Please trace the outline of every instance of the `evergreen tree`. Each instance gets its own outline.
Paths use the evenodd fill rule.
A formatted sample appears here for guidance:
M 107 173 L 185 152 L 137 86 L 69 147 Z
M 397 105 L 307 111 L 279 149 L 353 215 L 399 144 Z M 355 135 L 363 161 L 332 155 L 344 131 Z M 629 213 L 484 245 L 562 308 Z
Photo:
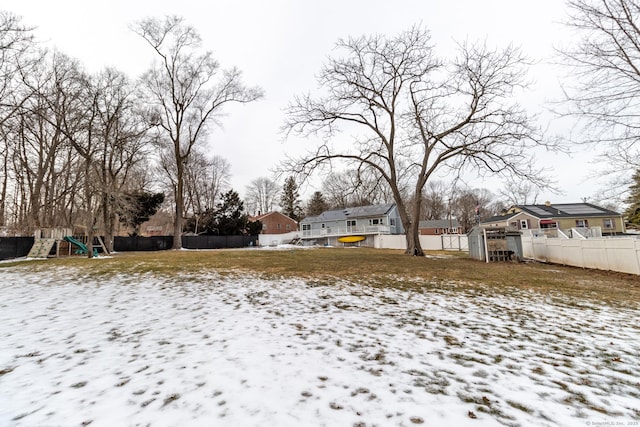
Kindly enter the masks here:
M 244 204 L 235 190 L 230 190 L 222 196 L 222 200 L 218 205 L 213 217 L 214 233 L 220 235 L 240 235 L 244 233 L 248 222 L 248 215 L 244 211 Z
M 131 234 L 133 237 L 139 235 L 140 229 L 140 225 L 145 222 L 156 213 L 164 201 L 165 195 L 162 193 L 139 192 L 135 193 L 126 194 L 122 197 L 123 205 L 119 212 L 119 221 L 127 226 L 131 227 L 135 230 Z
M 298 187 L 293 177 L 289 177 L 285 181 L 281 195 L 281 203 L 282 213 L 287 216 L 296 221 L 300 221 L 303 217 L 303 211 L 300 205 L 301 203 L 298 191 Z
M 259 234 L 262 229 L 262 223 L 259 221 L 250 221 L 248 215 L 244 210 L 244 204 L 235 190 L 230 190 L 221 196 L 221 202 L 217 205 L 215 209 L 209 209 L 203 213 L 200 219 L 200 223 L 207 234 L 226 236 L 231 235 L 244 235 L 246 234 L 255 235 Z
M 322 192 L 316 191 L 308 203 L 307 208 L 307 216 L 316 216 L 327 210 L 328 210 L 328 205 L 324 198 Z
M 628 223 L 633 224 L 637 227 L 640 227 L 640 169 L 638 169 L 632 178 L 633 182 L 630 188 L 630 194 L 627 199 L 627 203 L 629 203 L 629 206 L 625 212 L 625 216 Z

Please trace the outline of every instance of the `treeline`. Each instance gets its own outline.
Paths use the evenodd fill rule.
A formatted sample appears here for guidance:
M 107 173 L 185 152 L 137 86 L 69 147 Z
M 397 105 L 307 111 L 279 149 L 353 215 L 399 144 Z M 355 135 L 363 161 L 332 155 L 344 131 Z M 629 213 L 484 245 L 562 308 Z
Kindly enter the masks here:
M 241 83 L 239 70 L 223 70 L 207 50 L 201 50 L 199 34 L 179 18 L 149 19 L 138 22 L 133 30 L 145 40 L 158 58 L 140 78 L 134 79 L 115 69 L 109 68 L 93 74 L 86 72 L 81 62 L 60 52 L 44 49 L 37 43 L 33 29 L 25 25 L 19 17 L 7 11 L 0 13 L 0 200 L 0 224 L 3 234 L 28 235 L 38 228 L 63 227 L 85 230 L 90 242 L 94 232 L 99 229 L 110 246 L 119 220 L 134 229 L 158 208 L 162 201 L 174 207 L 172 214 L 174 229 L 180 232 L 187 212 L 201 212 L 216 205 L 223 191 L 228 190 L 229 163 L 221 157 L 208 157 L 201 147 L 210 125 L 227 102 L 250 102 L 262 96 L 259 88 L 247 88 Z M 179 248 L 181 239 L 175 239 L 175 245 Z

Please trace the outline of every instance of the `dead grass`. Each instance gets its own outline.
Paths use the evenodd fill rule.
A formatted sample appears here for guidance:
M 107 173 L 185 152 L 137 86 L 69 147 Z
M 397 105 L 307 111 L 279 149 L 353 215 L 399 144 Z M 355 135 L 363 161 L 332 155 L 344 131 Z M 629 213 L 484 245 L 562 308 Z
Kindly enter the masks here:
M 188 280 L 190 276 L 209 271 L 224 275 L 231 275 L 251 273 L 266 278 L 302 278 L 320 285 L 329 285 L 339 279 L 377 286 L 388 286 L 410 289 L 423 289 L 431 287 L 453 286 L 467 291 L 483 293 L 509 293 L 515 290 L 533 291 L 553 297 L 560 296 L 574 296 L 577 300 L 592 299 L 611 303 L 636 304 L 640 301 L 640 279 L 636 276 L 610 272 L 536 263 L 485 263 L 467 258 L 465 253 L 449 252 L 431 252 L 429 257 L 413 257 L 404 255 L 402 251 L 364 248 L 319 248 L 315 249 L 176 251 L 120 253 L 110 258 L 93 260 L 80 257 L 73 257 L 2 264 L 0 268 L 12 266 L 38 271 L 54 268 L 74 267 L 77 280 L 87 276 L 95 278 L 102 276 L 154 274 Z

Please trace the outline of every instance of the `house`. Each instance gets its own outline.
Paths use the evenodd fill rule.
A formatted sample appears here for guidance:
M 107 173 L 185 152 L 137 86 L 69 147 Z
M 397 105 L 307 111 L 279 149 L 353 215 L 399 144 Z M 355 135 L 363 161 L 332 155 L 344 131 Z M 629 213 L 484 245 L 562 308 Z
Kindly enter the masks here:
M 298 223 L 289 217 L 279 212 L 270 212 L 249 218 L 251 221 L 255 221 L 259 220 L 262 224 L 262 234 L 283 234 L 298 230 Z
M 324 245 L 336 245 L 355 244 L 365 246 L 373 246 L 373 236 L 383 234 L 405 234 L 396 204 L 392 203 L 356 207 L 326 211 L 317 216 L 304 218 L 301 222 L 302 233 L 301 237 L 304 243 L 314 243 Z
M 463 229 L 456 218 L 449 220 L 424 220 L 419 222 L 419 235 L 431 235 L 454 234 L 464 234 Z
M 603 234 L 613 235 L 625 232 L 624 221 L 621 214 L 616 212 L 587 203 L 553 204 L 547 202 L 543 205 L 517 205 L 509 208 L 505 214 L 492 217 L 482 221 L 480 225 L 486 228 L 504 227 L 510 229 L 524 230 L 529 229 L 550 230 L 595 229 L 599 228 Z

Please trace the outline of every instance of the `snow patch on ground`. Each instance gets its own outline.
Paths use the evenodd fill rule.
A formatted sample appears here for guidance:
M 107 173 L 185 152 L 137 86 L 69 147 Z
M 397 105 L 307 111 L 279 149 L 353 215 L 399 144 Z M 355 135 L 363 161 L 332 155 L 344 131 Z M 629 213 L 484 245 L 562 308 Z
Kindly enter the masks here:
M 151 275 L 121 276 L 106 280 L 75 276 L 73 271 L 57 268 L 45 273 L 29 272 L 23 265 L 0 270 L 0 425 L 121 425 L 186 426 L 214 425 L 235 426 L 407 426 L 417 425 L 484 426 L 582 426 L 615 420 L 640 421 L 640 327 L 638 310 L 514 290 L 509 297 L 453 286 L 430 287 L 424 291 L 388 289 L 347 282 L 324 285 L 294 280 L 269 281 L 253 277 L 227 278 L 211 273 L 194 274 L 184 281 Z

